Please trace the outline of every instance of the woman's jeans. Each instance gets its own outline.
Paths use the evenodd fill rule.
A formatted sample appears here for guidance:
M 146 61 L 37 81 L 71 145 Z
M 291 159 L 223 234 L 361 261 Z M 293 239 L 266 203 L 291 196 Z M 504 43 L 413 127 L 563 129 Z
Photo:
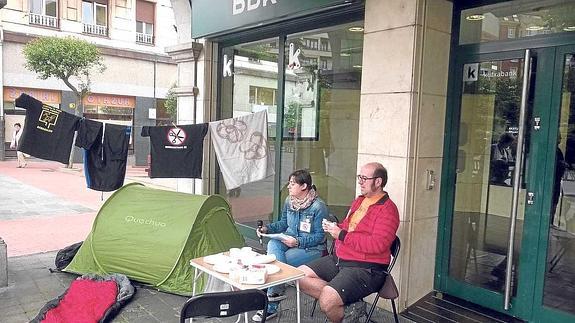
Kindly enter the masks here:
M 322 256 L 322 250 L 314 249 L 310 249 L 290 248 L 281 241 L 271 239 L 267 245 L 267 254 L 269 255 L 273 254 L 276 258 L 279 261 L 290 265 L 296 267 L 307 263 Z M 274 286 L 268 289 L 267 294 L 271 295 L 275 293 L 282 294 L 285 289 L 285 284 Z M 279 302 L 270 302 L 268 305 L 268 313 L 276 313 Z

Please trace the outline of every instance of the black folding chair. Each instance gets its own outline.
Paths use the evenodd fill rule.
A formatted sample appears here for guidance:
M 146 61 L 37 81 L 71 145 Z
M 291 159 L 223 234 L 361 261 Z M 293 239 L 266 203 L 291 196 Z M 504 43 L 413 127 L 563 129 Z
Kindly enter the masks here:
M 367 315 L 366 322 L 369 322 L 374 311 L 378 301 L 380 298 L 389 299 L 391 302 L 395 323 L 399 323 L 395 300 L 399 296 L 399 292 L 392 276 L 391 272 L 394 266 L 400 251 L 400 239 L 397 235 L 390 249 L 391 253 L 392 259 L 388 267 L 386 280 L 381 288 L 375 297 L 373 302 Z
M 184 323 L 187 318 L 219 318 L 240 315 L 246 312 L 259 310 L 263 311 L 262 323 L 266 321 L 267 307 L 268 300 L 266 292 L 256 289 L 224 292 L 206 293 L 195 296 L 189 299 L 182 308 L 180 316 L 180 323 Z

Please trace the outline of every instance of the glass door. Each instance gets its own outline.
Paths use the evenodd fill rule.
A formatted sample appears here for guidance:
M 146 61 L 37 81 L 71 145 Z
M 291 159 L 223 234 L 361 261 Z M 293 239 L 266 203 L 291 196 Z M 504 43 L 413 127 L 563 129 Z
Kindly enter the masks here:
M 544 206 L 545 214 L 549 215 L 546 221 L 542 221 L 540 228 L 540 246 L 535 302 L 534 306 L 536 320 L 549 322 L 554 321 L 558 322 L 575 321 L 575 315 L 575 136 L 575 46 L 565 46 L 556 49 L 551 111 L 547 154 L 549 160 L 546 172 L 551 192 L 550 201 Z
M 575 92 L 575 49 L 571 52 L 560 48 L 543 48 L 503 53 L 463 56 L 457 64 L 460 74 L 455 113 L 452 126 L 455 131 L 447 145 L 452 157 L 446 164 L 446 176 L 452 185 L 445 195 L 446 227 L 442 246 L 446 252 L 439 262 L 439 285 L 441 290 L 474 303 L 527 320 L 563 321 L 575 319 L 575 272 L 572 254 L 575 237 L 572 226 L 575 218 L 575 193 L 571 196 L 571 182 L 575 183 L 575 173 L 571 165 L 575 160 L 575 109 L 575 102 L 571 103 L 571 91 Z M 571 211 L 571 199 L 574 205 Z
M 531 134 L 520 122 L 533 114 L 533 92 L 523 93 L 524 84 L 529 85 L 530 79 L 526 72 L 532 70 L 531 65 L 525 66 L 526 59 L 518 55 L 513 58 L 496 58 L 466 63 L 462 66 L 464 71 L 461 96 L 457 160 L 455 167 L 455 184 L 448 272 L 449 282 L 454 286 L 469 286 L 480 290 L 488 300 L 490 293 L 500 301 L 490 305 L 502 305 L 505 292 L 508 264 L 511 272 L 509 295 L 514 298 L 517 294 L 517 283 L 520 264 L 521 244 L 525 214 L 525 200 L 527 195 L 526 170 L 531 161 L 530 149 L 521 149 L 519 138 L 524 143 L 523 147 L 529 147 Z M 514 238 L 509 230 L 513 224 Z M 535 81 L 535 73 L 530 80 Z

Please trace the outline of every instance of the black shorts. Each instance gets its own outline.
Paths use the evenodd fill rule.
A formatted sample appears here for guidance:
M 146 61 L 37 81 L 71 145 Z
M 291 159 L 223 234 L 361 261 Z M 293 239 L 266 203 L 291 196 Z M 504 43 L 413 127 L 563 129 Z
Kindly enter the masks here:
M 385 271 L 379 268 L 375 269 L 347 266 L 337 266 L 337 257 L 331 256 L 326 256 L 315 260 L 306 265 L 313 270 L 318 277 L 328 282 L 328 285 L 336 290 L 345 304 L 353 303 L 361 299 L 366 296 L 379 291 L 385 281 L 387 275 Z

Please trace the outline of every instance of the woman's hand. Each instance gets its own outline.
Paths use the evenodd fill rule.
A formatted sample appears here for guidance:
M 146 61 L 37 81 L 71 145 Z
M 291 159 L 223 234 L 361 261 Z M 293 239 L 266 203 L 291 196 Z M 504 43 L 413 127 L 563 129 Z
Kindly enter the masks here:
M 298 242 L 296 238 L 292 237 L 288 237 L 290 238 L 283 239 L 282 242 L 287 246 L 291 248 L 296 247 L 298 246 Z
M 263 233 L 267 233 L 268 230 L 266 226 L 262 226 L 261 228 L 256 228 L 256 233 L 259 238 L 261 238 L 261 234 Z

